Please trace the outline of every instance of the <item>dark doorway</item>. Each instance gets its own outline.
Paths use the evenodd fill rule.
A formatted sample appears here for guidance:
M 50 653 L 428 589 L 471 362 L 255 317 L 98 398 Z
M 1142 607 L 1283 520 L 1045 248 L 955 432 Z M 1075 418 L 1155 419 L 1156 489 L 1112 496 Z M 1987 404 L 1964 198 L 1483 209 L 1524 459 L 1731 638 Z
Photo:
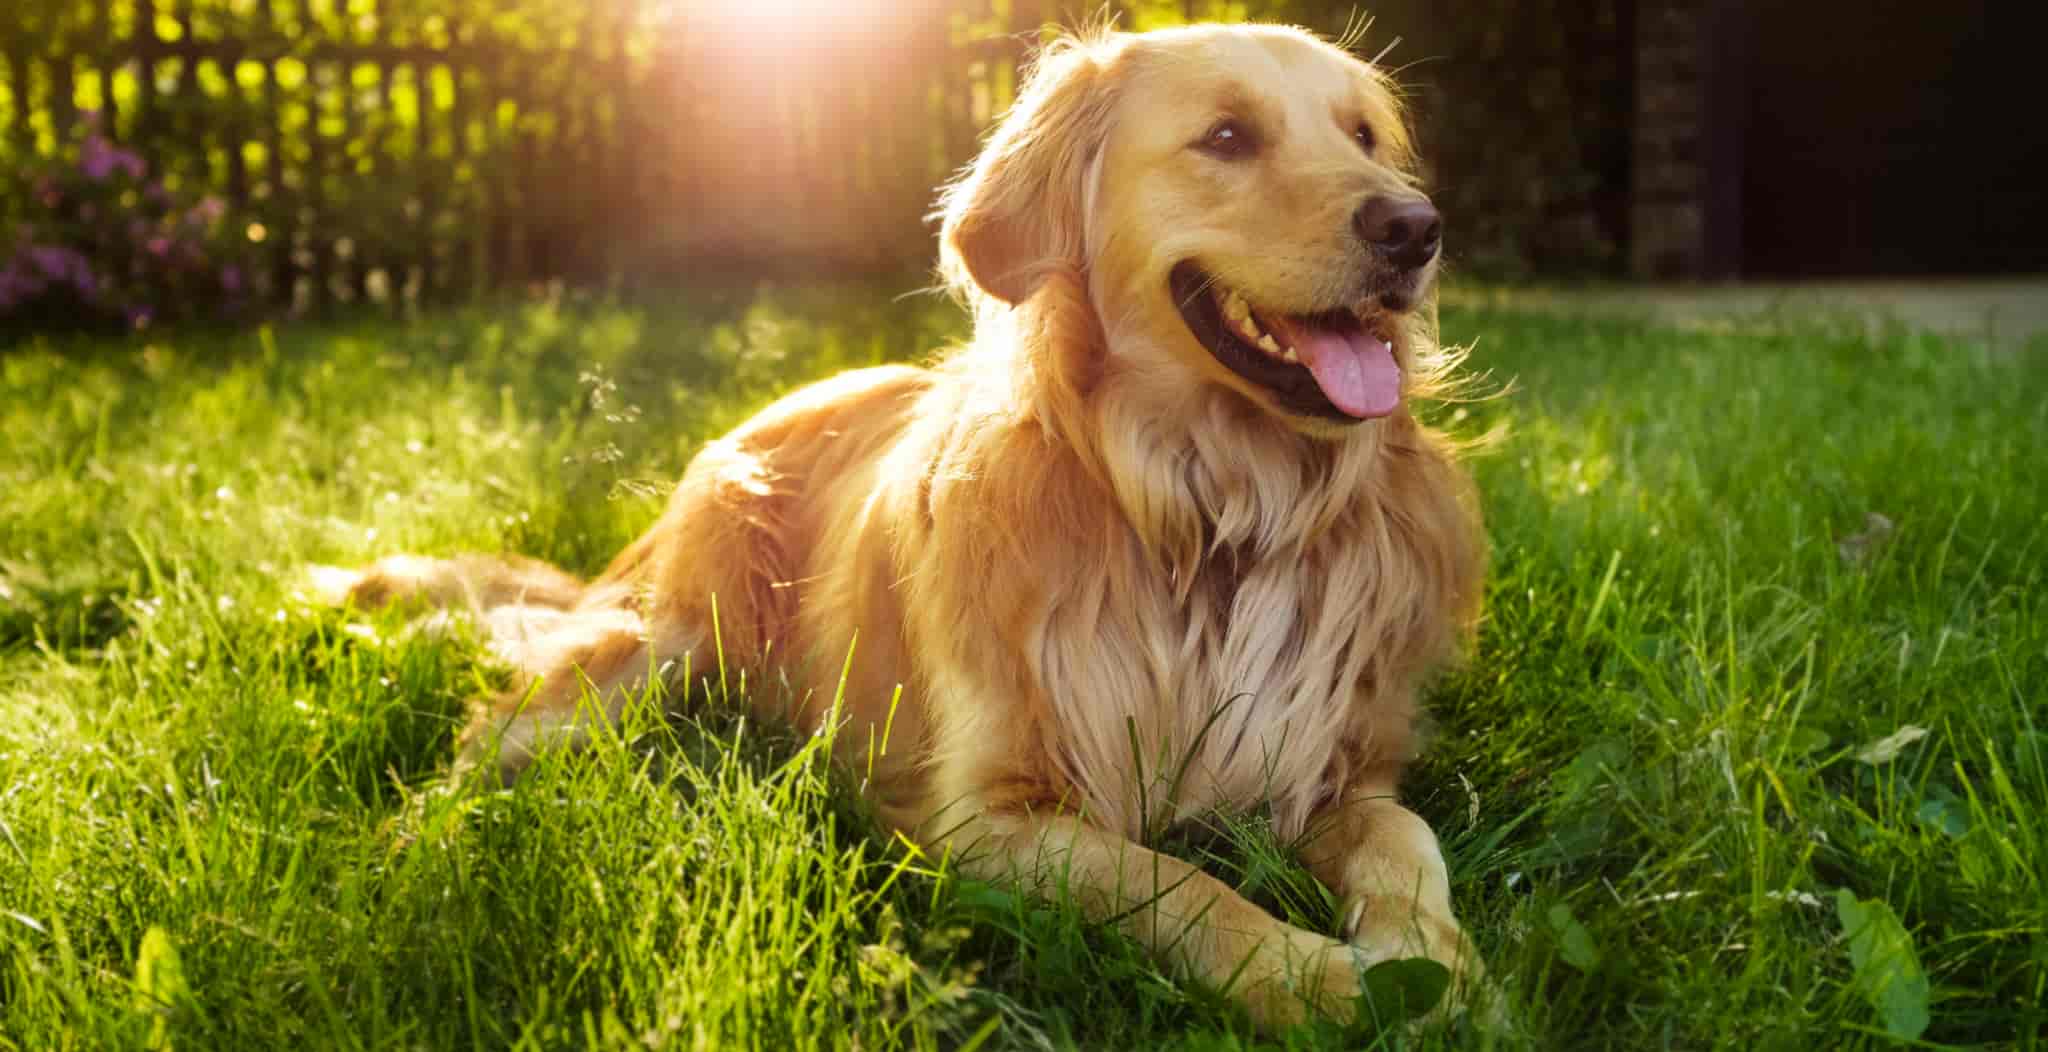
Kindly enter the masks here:
M 1746 0 L 1740 43 L 1740 213 L 1741 243 L 1741 271 L 1752 277 L 1808 277 L 1861 274 L 1972 274 L 2048 270 L 2048 70 L 2044 72 L 2038 6 L 2029 0 L 1956 4 L 1860 0 Z

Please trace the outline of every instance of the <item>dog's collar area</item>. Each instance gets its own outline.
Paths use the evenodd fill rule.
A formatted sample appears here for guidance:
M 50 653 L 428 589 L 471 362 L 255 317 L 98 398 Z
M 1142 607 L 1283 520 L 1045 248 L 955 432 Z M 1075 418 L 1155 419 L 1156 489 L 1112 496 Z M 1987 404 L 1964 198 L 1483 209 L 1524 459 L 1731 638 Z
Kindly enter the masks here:
M 1261 311 L 1238 292 L 1221 284 L 1191 260 L 1175 266 L 1170 276 L 1170 292 L 1183 319 L 1199 343 L 1236 375 L 1266 390 L 1283 411 L 1348 424 L 1387 415 L 1399 406 L 1401 379 L 1390 341 L 1348 309 L 1294 316 Z

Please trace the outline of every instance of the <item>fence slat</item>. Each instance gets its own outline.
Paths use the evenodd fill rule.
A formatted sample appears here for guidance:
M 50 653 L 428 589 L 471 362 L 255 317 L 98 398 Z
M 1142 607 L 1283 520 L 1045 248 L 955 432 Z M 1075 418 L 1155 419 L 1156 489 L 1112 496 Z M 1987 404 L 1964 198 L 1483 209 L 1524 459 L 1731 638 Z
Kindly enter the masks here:
M 102 42 L 100 49 L 93 54 L 92 60 L 99 75 L 101 87 L 101 101 L 100 108 L 102 129 L 108 137 L 117 140 L 123 137 L 121 114 L 115 82 L 123 63 L 116 57 L 125 40 L 117 35 L 112 8 L 112 0 L 99 0 L 94 6 L 96 34 L 88 33 L 88 39 L 96 35 Z
M 433 105 L 427 66 L 415 63 L 395 68 L 404 70 L 415 101 L 411 164 L 406 183 L 408 195 L 404 213 L 415 231 L 425 235 L 412 240 L 412 251 L 404 258 L 403 269 L 393 274 L 393 279 L 403 291 L 400 299 L 409 304 L 421 296 L 433 264 L 434 248 L 431 199 Z
M 333 159 L 333 177 L 338 187 L 362 177 L 353 155 L 364 133 L 358 115 L 355 63 L 343 61 L 335 65 L 336 84 L 334 94 L 339 111 L 339 137 Z M 337 245 L 336 278 L 344 292 L 341 298 L 356 299 L 366 292 L 365 280 L 375 246 L 368 236 L 374 233 L 388 236 L 388 229 L 380 229 L 385 202 L 373 201 L 372 222 L 377 224 L 347 242 L 349 251 L 344 255 Z M 374 186 L 380 183 L 374 168 L 368 181 Z
M 17 43 L 0 53 L 0 70 L 4 70 L 10 90 L 9 137 L 11 141 L 10 149 L 25 158 L 34 152 L 34 135 L 30 125 L 33 109 L 29 95 L 28 60 L 25 49 L 21 44 Z
M 54 126 L 60 129 L 69 129 L 77 119 L 75 100 L 76 91 L 75 76 L 76 52 L 67 47 L 64 35 L 52 34 L 52 50 L 48 58 L 51 80 L 51 105 Z
M 156 96 L 156 64 L 162 53 L 156 23 L 156 6 L 154 0 L 137 0 L 136 7 L 133 53 L 137 66 L 137 86 L 136 115 L 132 126 L 134 142 L 146 150 L 154 151 L 160 140 L 157 123 L 159 118 Z

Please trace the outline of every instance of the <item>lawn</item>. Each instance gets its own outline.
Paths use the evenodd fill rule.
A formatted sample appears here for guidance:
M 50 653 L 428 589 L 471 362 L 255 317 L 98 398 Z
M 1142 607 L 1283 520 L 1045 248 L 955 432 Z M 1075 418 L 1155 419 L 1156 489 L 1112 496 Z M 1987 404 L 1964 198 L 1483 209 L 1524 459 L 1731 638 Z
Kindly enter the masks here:
M 514 790 L 442 783 L 462 705 L 495 677 L 473 645 L 312 607 L 297 590 L 307 563 L 356 563 L 393 551 L 517 550 L 591 572 L 648 522 L 693 449 L 790 385 L 848 366 L 921 355 L 962 328 L 949 305 L 846 288 L 694 294 L 652 306 L 537 301 L 426 317 L 11 347 L 0 360 L 0 1048 L 1223 1048 L 1452 1047 L 1776 1049 L 2048 1045 L 2048 580 L 2048 352 L 1997 355 L 1903 331 L 1780 324 L 1685 331 L 1459 307 L 1443 320 L 1501 396 L 1431 413 L 1470 433 L 1504 424 L 1505 436 L 1477 461 L 1496 559 L 1478 652 L 1431 693 L 1439 735 L 1408 792 L 1443 835 L 1460 912 L 1505 988 L 1514 1030 L 1318 1028 L 1262 1037 L 1212 993 L 1175 984 L 1115 935 L 951 874 L 877 835 L 818 742 L 735 716 L 730 698 L 699 694 L 675 721 L 637 712 L 623 736 L 542 765 Z M 1302 923 L 1332 925 L 1331 907 L 1248 815 L 1176 834 L 1177 846 Z

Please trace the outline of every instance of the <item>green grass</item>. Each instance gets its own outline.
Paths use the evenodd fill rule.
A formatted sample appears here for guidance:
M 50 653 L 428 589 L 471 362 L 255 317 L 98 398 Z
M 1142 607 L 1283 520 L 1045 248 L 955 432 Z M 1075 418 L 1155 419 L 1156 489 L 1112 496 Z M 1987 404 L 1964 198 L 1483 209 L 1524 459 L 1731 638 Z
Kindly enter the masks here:
M 820 747 L 700 697 L 678 721 L 637 712 L 622 737 L 541 766 L 513 791 L 439 787 L 463 701 L 493 679 L 471 644 L 410 638 L 391 621 L 356 627 L 293 594 L 297 568 L 403 551 L 519 550 L 589 572 L 649 522 L 692 449 L 789 385 L 848 366 L 921 354 L 961 326 L 946 306 L 848 290 L 688 297 L 656 308 L 531 304 L 426 318 L 5 351 L 0 369 L 0 1047 L 229 1049 L 490 1047 L 931 1048 L 1565 1047 L 1786 1049 L 1888 1047 L 1888 1029 L 1940 1045 L 2041 1048 L 2048 1025 L 2048 615 L 2048 383 L 2039 351 L 2003 358 L 1909 333 L 1785 327 L 1690 331 L 1454 309 L 1444 324 L 1511 393 L 1464 409 L 1463 429 L 1505 422 L 1509 437 L 1478 461 L 1496 556 L 1488 617 L 1476 657 L 1433 692 L 1439 735 L 1409 790 L 1444 838 L 1460 912 L 1507 989 L 1515 1032 L 1301 1030 L 1261 1038 L 1216 995 L 1175 985 L 1122 940 L 1049 907 L 966 882 L 878 837 Z M 1302 923 L 1329 924 L 1329 905 L 1251 819 L 1175 836 L 1179 847 Z M 1858 752 L 1909 725 L 1926 731 L 1887 760 Z M 1873 511 L 1896 527 L 1865 542 Z

